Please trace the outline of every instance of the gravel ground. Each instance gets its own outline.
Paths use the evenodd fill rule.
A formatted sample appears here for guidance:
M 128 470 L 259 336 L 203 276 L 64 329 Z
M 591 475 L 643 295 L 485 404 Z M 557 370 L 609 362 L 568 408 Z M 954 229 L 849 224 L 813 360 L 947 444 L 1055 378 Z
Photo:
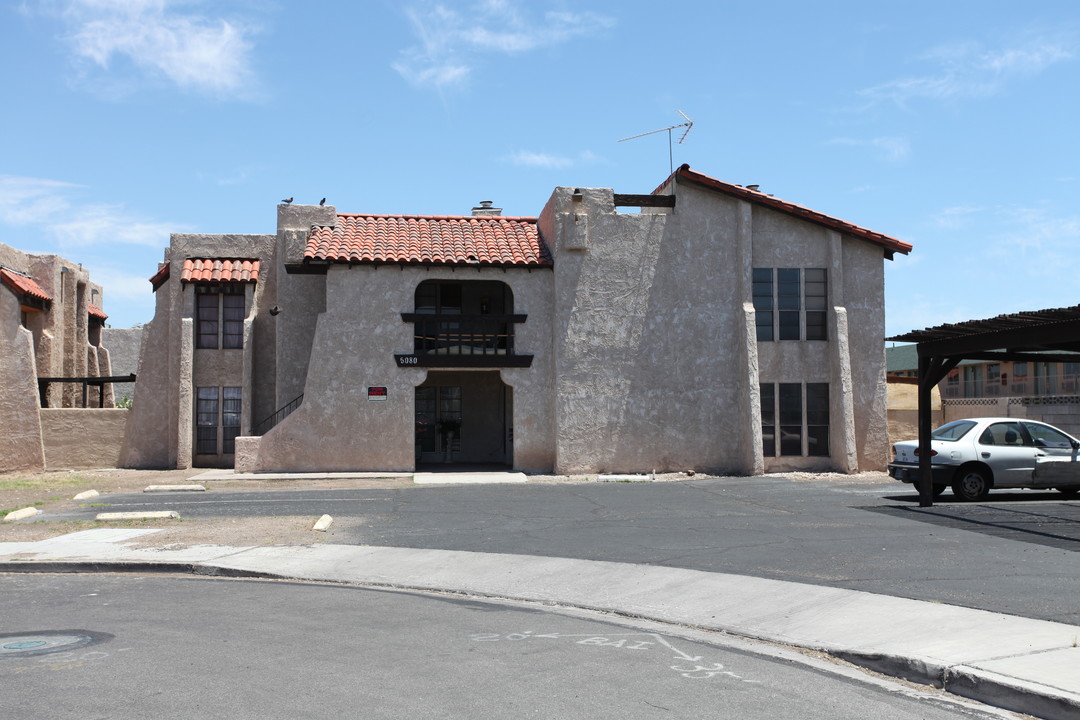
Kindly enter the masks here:
M 326 534 L 309 529 L 318 518 L 287 517 L 150 521 L 70 522 L 48 522 L 48 515 L 74 507 L 73 496 L 87 490 L 97 490 L 101 495 L 142 492 L 148 485 L 192 484 L 191 478 L 206 470 L 199 468 L 186 470 L 142 470 L 112 469 L 0 474 L 0 515 L 22 508 L 34 506 L 44 511 L 37 521 L 0 522 L 0 542 L 35 541 L 85 529 L 105 527 L 147 527 L 162 528 L 162 532 L 153 534 L 144 544 L 153 546 L 215 544 L 238 546 L 265 545 L 301 545 L 322 542 Z M 320 489 L 412 487 L 410 478 L 377 478 L 373 479 L 322 480 L 220 480 L 200 483 L 210 491 L 262 491 L 276 489 Z

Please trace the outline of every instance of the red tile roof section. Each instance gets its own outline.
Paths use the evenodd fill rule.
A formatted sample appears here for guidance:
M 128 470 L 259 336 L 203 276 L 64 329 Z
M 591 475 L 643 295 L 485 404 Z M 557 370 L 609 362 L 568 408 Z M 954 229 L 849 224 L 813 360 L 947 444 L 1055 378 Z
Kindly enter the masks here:
M 153 291 L 155 292 L 169 279 L 171 272 L 171 263 L 164 263 L 154 275 L 149 280 L 153 287 Z
M 738 185 L 725 182 L 691 170 L 688 164 L 683 164 L 654 191 L 655 194 L 667 187 L 673 178 L 685 179 L 745 200 L 772 208 L 800 218 L 805 219 L 849 235 L 869 241 L 891 251 L 907 254 L 914 247 L 909 243 L 897 239 L 786 201 L 781 200 L 770 195 Z
M 46 292 L 31 278 L 6 268 L 0 268 L 0 280 L 6 285 L 18 294 L 30 296 L 39 300 L 51 302 L 53 298 Z
M 255 259 L 191 258 L 186 258 L 184 262 L 181 277 L 181 283 L 218 282 L 257 282 L 260 268 L 260 261 Z
M 108 317 L 103 310 L 99 307 L 89 302 L 87 307 L 89 316 L 96 318 L 104 322 Z
M 305 253 L 305 260 L 359 263 L 390 263 L 543 267 L 552 265 L 551 255 L 540 237 L 534 217 L 472 216 L 427 216 L 339 214 L 335 227 L 314 226 L 309 233 Z

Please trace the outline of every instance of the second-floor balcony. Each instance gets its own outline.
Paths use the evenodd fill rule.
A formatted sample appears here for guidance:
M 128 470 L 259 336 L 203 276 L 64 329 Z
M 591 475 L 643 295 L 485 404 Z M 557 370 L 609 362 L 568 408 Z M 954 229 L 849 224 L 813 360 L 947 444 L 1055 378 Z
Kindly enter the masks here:
M 523 323 L 527 316 L 523 314 L 495 315 L 491 314 L 468 315 L 463 314 L 402 313 L 402 320 L 414 325 L 414 351 L 411 355 L 399 354 L 394 356 L 400 367 L 530 367 L 533 358 L 532 354 L 518 354 L 515 349 L 515 324 Z

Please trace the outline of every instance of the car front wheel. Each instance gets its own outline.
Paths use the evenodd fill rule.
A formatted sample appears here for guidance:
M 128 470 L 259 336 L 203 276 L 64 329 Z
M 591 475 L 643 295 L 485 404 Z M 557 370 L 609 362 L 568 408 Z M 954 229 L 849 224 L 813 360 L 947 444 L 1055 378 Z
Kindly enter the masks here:
M 952 487 L 954 496 L 965 501 L 976 501 L 985 497 L 990 489 L 990 485 L 986 470 L 975 466 L 968 466 L 960 469 L 954 479 Z

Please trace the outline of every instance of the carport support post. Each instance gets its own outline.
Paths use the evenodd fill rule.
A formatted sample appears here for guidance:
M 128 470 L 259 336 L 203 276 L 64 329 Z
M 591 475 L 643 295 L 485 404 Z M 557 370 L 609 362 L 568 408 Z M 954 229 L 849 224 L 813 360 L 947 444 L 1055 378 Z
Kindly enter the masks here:
M 934 364 L 931 358 L 920 355 L 918 373 L 918 399 L 919 475 L 918 486 L 920 507 L 932 507 L 933 503 L 932 488 L 931 449 L 931 392 L 936 383 L 932 375 L 932 368 Z

